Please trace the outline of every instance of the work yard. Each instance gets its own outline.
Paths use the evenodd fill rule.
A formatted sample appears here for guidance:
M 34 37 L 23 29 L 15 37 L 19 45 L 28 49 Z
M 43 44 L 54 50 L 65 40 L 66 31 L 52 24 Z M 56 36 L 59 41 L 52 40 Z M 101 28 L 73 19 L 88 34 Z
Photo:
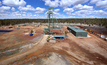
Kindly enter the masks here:
M 57 64 L 62 65 L 60 64 L 67 65 L 106 65 L 107 63 L 107 41 L 104 40 L 92 33 L 87 31 L 88 33 L 87 37 L 76 37 L 71 33 L 67 30 L 67 26 L 64 26 L 62 27 L 63 31 L 67 31 L 67 37 L 66 37 L 63 39 L 56 39 L 56 41 L 54 42 L 47 42 L 46 40 L 48 36 L 47 34 L 45 35 L 43 31 L 47 26 L 38 26 L 40 27 L 32 26 L 20 26 L 22 27 L 18 27 L 19 29 L 14 28 L 10 30 L 14 30 L 13 31 L 5 33 L 0 35 L 0 65 L 12 64 L 13 65 L 31 64 L 41 65 L 44 64 L 49 65 L 49 64 L 53 65 Z M 32 29 L 36 33 L 32 36 L 29 35 Z M 84 27 L 76 26 L 75 27 L 82 29 L 84 29 Z M 61 32 L 57 32 L 57 30 L 54 31 L 58 33 L 60 33 Z M 96 32 L 95 29 L 94 31 Z M 58 61 L 55 61 L 56 60 Z

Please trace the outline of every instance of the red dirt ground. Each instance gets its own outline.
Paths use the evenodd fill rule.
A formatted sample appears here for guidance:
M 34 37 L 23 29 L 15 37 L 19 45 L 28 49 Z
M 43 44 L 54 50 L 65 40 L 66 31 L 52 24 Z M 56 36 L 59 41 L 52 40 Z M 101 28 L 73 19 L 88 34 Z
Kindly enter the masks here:
M 94 35 L 89 33 L 87 34 L 91 36 L 90 38 L 82 37 L 76 37 L 72 34 L 70 33 L 66 34 L 69 36 L 64 39 L 66 40 L 59 40 L 55 43 L 45 43 L 45 44 L 42 48 L 35 52 L 26 56 L 27 57 L 23 57 L 23 58 L 18 60 L 17 62 L 16 60 L 16 64 L 19 64 L 17 63 L 22 64 L 27 63 L 37 59 L 38 58 L 43 58 L 48 56 L 49 54 L 49 53 L 53 52 L 58 53 L 63 55 L 68 59 L 69 59 L 70 62 L 75 65 L 105 65 L 107 64 L 106 60 L 107 62 L 107 46 L 106 41 L 105 41 Z M 68 31 L 67 30 L 65 25 L 65 28 L 63 28 L 64 31 Z M 31 59 L 32 58 L 34 59 Z
M 65 37 L 65 40 L 59 40 L 55 43 L 51 43 L 49 42 L 45 43 L 45 45 L 41 48 L 39 49 L 35 52 L 28 55 L 14 62 L 10 62 L 10 64 L 17 65 L 19 65 L 24 64 L 29 62 L 30 63 L 34 63 L 34 64 L 36 63 L 31 61 L 34 61 L 39 58 L 43 58 L 48 56 L 51 52 L 53 52 L 63 55 L 74 65 L 105 65 L 107 64 L 106 60 L 107 62 L 107 42 L 100 38 L 92 34 L 88 33 L 89 36 L 91 36 L 90 38 L 86 37 L 76 37 L 71 33 L 67 32 L 69 33 L 67 33 L 68 37 Z M 42 27 L 38 27 L 36 31 L 37 31 L 37 32 L 43 31 L 43 29 Z M 64 26 L 63 29 L 63 31 L 69 31 L 66 28 L 68 27 Z M 40 31 L 39 30 L 39 28 L 41 30 Z M 40 46 L 39 43 L 38 45 Z M 42 28 L 42 29 L 41 29 L 40 28 L 41 28 Z

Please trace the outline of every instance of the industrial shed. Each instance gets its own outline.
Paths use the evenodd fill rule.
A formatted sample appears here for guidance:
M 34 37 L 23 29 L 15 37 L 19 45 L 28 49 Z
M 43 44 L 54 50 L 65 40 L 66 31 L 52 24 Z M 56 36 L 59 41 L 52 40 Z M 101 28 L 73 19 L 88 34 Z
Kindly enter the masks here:
M 64 39 L 64 35 L 54 35 L 53 39 Z
M 71 33 L 77 37 L 87 37 L 87 32 L 78 28 L 71 26 L 67 27 L 67 28 Z

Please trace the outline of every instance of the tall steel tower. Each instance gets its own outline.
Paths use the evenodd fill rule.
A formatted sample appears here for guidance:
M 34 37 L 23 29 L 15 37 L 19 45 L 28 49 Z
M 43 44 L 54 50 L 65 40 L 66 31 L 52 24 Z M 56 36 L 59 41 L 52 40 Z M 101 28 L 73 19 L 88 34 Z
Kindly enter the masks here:
M 61 27 L 58 22 L 56 18 L 53 18 L 54 14 L 53 12 L 53 8 L 49 8 L 47 13 L 48 21 L 48 28 L 44 28 L 44 32 L 47 33 L 53 33 L 53 29 L 61 29 Z

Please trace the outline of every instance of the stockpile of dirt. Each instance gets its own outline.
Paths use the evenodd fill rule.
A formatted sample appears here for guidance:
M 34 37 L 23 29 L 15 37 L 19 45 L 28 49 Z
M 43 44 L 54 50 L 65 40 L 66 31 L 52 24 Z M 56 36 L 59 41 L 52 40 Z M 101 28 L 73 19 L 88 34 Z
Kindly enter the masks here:
M 72 65 L 69 60 L 66 59 L 65 56 L 59 54 L 54 52 L 52 52 L 48 53 L 46 55 L 46 53 L 38 55 L 39 56 L 34 56 L 28 59 L 26 59 L 14 62 L 15 63 L 9 63 L 12 65 L 20 65 L 24 64 L 29 65 L 29 64 L 36 65 Z

